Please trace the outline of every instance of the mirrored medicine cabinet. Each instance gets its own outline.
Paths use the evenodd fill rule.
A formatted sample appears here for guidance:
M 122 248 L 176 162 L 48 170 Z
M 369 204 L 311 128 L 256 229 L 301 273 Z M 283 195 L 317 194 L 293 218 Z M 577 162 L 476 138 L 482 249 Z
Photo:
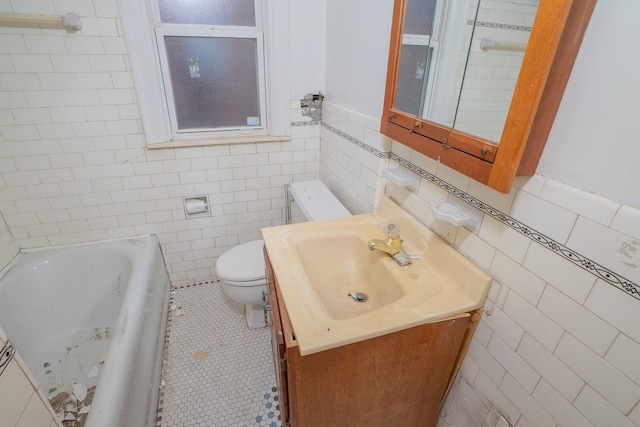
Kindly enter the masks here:
M 395 140 L 503 193 L 509 192 L 515 176 L 533 176 L 553 122 L 596 0 L 395 0 L 381 132 Z

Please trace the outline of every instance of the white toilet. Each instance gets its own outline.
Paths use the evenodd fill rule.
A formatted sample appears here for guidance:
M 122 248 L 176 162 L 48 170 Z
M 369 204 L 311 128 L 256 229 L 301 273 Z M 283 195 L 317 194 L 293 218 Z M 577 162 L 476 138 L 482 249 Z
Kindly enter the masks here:
M 248 326 L 251 329 L 265 326 L 265 317 L 263 307 L 263 292 L 267 292 L 263 247 L 264 241 L 256 240 L 241 244 L 223 253 L 216 262 L 216 270 L 223 291 L 228 297 L 237 302 L 245 305 L 245 313 Z M 290 194 L 293 200 L 291 204 L 291 214 L 292 222 L 302 222 L 350 216 L 349 212 L 320 180 L 314 180 L 290 184 Z

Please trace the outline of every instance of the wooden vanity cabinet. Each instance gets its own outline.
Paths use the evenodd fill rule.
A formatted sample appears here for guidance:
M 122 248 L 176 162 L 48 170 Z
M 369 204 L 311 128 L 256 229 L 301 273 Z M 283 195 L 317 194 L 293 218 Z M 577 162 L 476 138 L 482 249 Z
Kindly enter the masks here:
M 461 363 L 480 315 L 479 311 L 464 313 L 438 322 L 422 325 L 363 341 L 303 356 L 300 353 L 274 273 L 265 250 L 270 305 L 272 316 L 272 343 L 283 426 L 301 427 L 380 426 L 431 426 L 436 423 L 441 406 Z

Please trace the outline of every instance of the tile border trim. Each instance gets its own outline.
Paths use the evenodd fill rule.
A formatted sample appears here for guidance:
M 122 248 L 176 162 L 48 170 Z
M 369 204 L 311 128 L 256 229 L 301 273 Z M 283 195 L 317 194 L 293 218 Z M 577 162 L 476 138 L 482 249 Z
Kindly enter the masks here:
M 497 29 L 502 29 L 516 31 L 520 31 L 531 32 L 532 28 L 531 26 L 518 25 L 510 24 L 504 24 L 495 22 L 483 21 L 475 21 L 471 19 L 467 21 L 467 25 L 474 25 L 478 27 L 483 27 Z
M 443 189 L 481 211 L 567 260 L 598 278 L 621 290 L 632 297 L 640 300 L 640 285 L 633 282 L 552 239 L 536 230 L 496 209 L 452 185 L 392 152 L 382 152 L 327 124 L 322 121 L 321 126 L 338 135 L 379 158 L 392 160 L 424 178 L 433 184 Z
M 9 341 L 7 342 L 0 352 L 0 375 L 2 375 L 4 371 L 9 364 L 13 358 L 15 354 L 15 349 Z
M 330 125 L 324 122 L 321 122 L 321 126 L 354 144 L 377 157 L 381 159 L 389 159 L 391 154 L 391 153 L 382 151 L 370 146 L 367 144 Z
M 294 121 L 289 124 L 293 127 L 312 126 L 318 125 L 321 123 L 318 121 L 311 120 L 309 121 Z

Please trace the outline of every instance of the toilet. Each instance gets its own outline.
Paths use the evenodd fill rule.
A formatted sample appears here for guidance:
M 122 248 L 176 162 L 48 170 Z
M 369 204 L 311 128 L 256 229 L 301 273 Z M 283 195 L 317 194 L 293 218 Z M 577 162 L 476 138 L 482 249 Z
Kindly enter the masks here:
M 228 250 L 219 257 L 216 263 L 216 270 L 223 292 L 231 299 L 245 306 L 245 314 L 248 327 L 252 329 L 266 326 L 263 305 L 263 293 L 267 291 L 263 250 L 264 240 L 256 240 L 241 244 Z M 349 212 L 320 180 L 314 180 L 294 183 L 290 185 L 291 207 L 291 214 L 292 222 L 303 222 L 350 216 Z

